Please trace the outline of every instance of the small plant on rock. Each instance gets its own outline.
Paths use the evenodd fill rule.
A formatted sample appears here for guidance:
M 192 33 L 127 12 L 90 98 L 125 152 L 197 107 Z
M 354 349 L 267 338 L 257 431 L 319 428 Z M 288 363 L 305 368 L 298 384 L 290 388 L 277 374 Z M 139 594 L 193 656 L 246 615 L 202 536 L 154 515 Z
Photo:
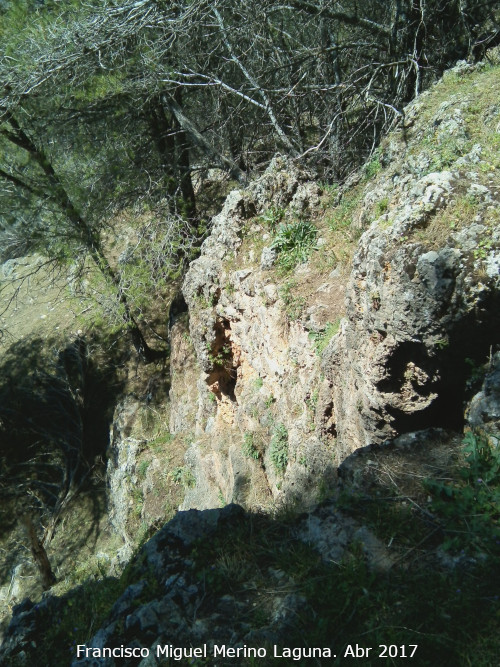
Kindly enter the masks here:
M 288 463 L 288 432 L 284 424 L 278 424 L 275 428 L 273 436 L 270 445 L 270 458 L 276 471 L 279 472 L 284 472 Z
M 242 447 L 243 452 L 246 457 L 251 458 L 255 460 L 258 460 L 260 456 L 260 453 L 254 442 L 254 437 L 252 433 L 248 432 L 244 434 L 244 438 L 243 442 Z
M 281 223 L 284 217 L 285 213 L 284 209 L 280 207 L 271 207 L 262 215 L 260 219 L 263 223 L 269 227 L 272 233 L 276 231 L 278 224 Z
M 281 269 L 286 272 L 290 271 L 298 265 L 307 261 L 313 250 L 317 249 L 316 243 L 317 231 L 316 227 L 310 222 L 306 221 L 298 221 L 290 224 L 281 224 L 278 228 L 276 236 L 271 246 L 278 254 L 278 263 Z
M 185 489 L 192 488 L 196 485 L 196 480 L 192 472 L 184 466 L 174 468 L 171 472 L 170 475 L 174 483 L 182 485 Z
M 327 322 L 324 328 L 318 331 L 309 333 L 309 337 L 313 342 L 317 354 L 320 356 L 334 335 L 338 333 L 340 325 L 340 317 L 334 322 Z

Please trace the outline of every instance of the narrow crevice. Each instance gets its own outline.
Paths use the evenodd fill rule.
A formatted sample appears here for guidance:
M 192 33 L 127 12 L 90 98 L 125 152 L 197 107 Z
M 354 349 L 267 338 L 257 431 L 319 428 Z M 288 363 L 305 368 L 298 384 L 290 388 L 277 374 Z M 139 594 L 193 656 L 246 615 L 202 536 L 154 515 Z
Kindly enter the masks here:
M 233 402 L 237 403 L 235 392 L 237 377 L 237 369 L 239 365 L 239 360 L 235 359 L 233 345 L 231 338 L 231 330 L 230 321 L 224 318 L 216 321 L 215 326 L 215 338 L 213 342 L 209 353 L 212 369 L 209 373 L 206 381 L 211 391 L 220 399 L 224 396 Z

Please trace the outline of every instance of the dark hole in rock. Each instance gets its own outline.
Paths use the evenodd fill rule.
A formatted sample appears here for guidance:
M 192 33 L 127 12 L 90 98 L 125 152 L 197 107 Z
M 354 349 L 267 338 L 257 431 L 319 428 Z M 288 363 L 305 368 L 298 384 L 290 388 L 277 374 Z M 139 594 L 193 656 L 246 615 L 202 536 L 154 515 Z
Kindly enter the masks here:
M 377 383 L 377 389 L 384 393 L 398 393 L 401 389 L 406 380 L 405 373 L 410 362 L 427 372 L 430 377 L 434 375 L 432 362 L 429 357 L 426 347 L 423 343 L 419 343 L 408 341 L 400 344 L 388 360 L 386 364 L 387 377 Z M 421 388 L 421 392 L 427 392 L 422 395 L 428 395 L 432 389 L 428 386 Z
M 333 413 L 333 402 L 330 402 L 325 406 L 321 421 L 321 431 L 324 436 L 337 437 L 337 431 Z
M 478 388 L 470 389 L 471 362 L 479 367 L 500 347 L 500 293 L 491 291 L 473 312 L 468 313 L 449 328 L 446 342 L 442 347 L 436 346 L 430 355 L 424 345 L 419 343 L 403 343 L 388 362 L 389 377 L 378 384 L 380 390 L 386 392 L 398 392 L 404 381 L 404 369 L 410 361 L 423 369 L 430 375 L 439 378 L 427 386 L 420 387 L 418 391 L 419 395 L 429 395 L 430 392 L 437 393 L 437 397 L 426 409 L 409 413 L 387 406 L 387 411 L 393 418 L 392 427 L 399 433 L 433 427 L 442 427 L 460 431 L 464 428 L 464 406 Z
M 172 300 L 169 308 L 168 325 L 169 332 L 176 321 L 180 318 L 182 314 L 188 312 L 188 307 L 182 292 L 179 290 Z
M 212 363 L 212 371 L 208 374 L 207 383 L 213 392 L 219 399 L 223 395 L 227 397 L 232 401 L 236 402 L 235 390 L 237 378 L 237 369 L 239 365 L 239 360 L 235 360 L 233 352 L 233 348 L 231 340 L 231 330 L 230 321 L 224 318 L 216 321 L 215 326 L 215 338 L 210 352 Z

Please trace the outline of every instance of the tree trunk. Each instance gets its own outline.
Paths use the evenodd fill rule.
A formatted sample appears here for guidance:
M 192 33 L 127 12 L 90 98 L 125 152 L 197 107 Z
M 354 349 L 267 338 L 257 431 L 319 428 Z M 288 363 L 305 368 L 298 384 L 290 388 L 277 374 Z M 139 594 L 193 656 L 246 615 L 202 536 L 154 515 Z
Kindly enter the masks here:
M 185 212 L 187 220 L 196 218 L 196 200 L 191 177 L 190 154 L 190 146 L 187 134 L 175 119 L 176 129 L 175 140 L 177 152 L 177 160 L 179 175 L 179 182 L 186 210 Z M 182 106 L 182 90 L 179 88 L 175 91 L 174 98 L 179 105 Z
M 118 276 L 110 265 L 102 249 L 98 233 L 85 221 L 76 208 L 47 156 L 43 150 L 38 148 L 31 138 L 26 134 L 16 119 L 10 112 L 5 115 L 13 130 L 2 132 L 8 139 L 26 151 L 38 164 L 43 171 L 48 181 L 49 187 L 48 196 L 59 205 L 64 212 L 81 241 L 85 246 L 97 267 L 116 289 L 118 302 L 125 308 L 123 318 L 126 327 L 130 333 L 133 345 L 140 357 L 146 364 L 164 356 L 166 352 L 150 349 L 140 329 L 131 312 L 126 295 L 121 291 Z
M 56 578 L 53 572 L 45 549 L 37 534 L 32 518 L 30 514 L 26 514 L 23 518 L 23 522 L 26 528 L 30 544 L 30 547 L 33 558 L 41 577 L 43 590 L 45 591 L 50 589 L 56 582 Z
M 194 220 L 196 216 L 196 199 L 191 177 L 190 156 L 190 142 L 184 129 L 179 123 L 175 115 L 168 109 L 168 116 L 161 98 L 155 97 L 150 106 L 150 125 L 155 143 L 161 158 L 162 166 L 168 177 L 167 191 L 171 197 L 175 197 L 179 189 L 182 197 L 183 217 L 188 220 Z M 182 93 L 179 87 L 173 96 L 176 103 L 182 108 Z
M 162 97 L 162 101 L 165 107 L 169 109 L 185 132 L 190 135 L 194 143 L 207 155 L 221 165 L 221 168 L 226 169 L 234 179 L 243 184 L 246 184 L 246 176 L 234 162 L 215 150 L 197 129 L 193 123 L 188 119 L 180 105 L 175 100 L 172 96 L 164 94 Z

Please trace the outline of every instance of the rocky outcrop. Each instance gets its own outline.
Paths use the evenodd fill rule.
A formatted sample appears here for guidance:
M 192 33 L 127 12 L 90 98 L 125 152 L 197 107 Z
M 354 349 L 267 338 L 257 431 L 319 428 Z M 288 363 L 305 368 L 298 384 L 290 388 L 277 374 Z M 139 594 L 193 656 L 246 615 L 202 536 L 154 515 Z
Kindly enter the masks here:
M 484 436 L 488 440 L 491 447 L 498 449 L 500 446 L 500 352 L 498 352 L 490 358 L 481 391 L 475 394 L 467 408 L 466 413 L 466 420 L 470 429 Z
M 207 546 L 229 534 L 249 531 L 253 521 L 260 520 L 259 531 L 272 530 L 272 519 L 247 515 L 238 505 L 230 505 L 222 509 L 181 511 L 142 547 L 130 564 L 127 576 L 129 582 L 115 601 L 105 621 L 84 644 L 80 643 L 81 655 L 77 658 L 77 647 L 74 643 L 66 663 L 78 667 L 129 665 L 145 666 L 161 664 L 156 647 L 207 647 L 208 656 L 212 654 L 214 645 L 243 646 L 287 645 L 300 628 L 302 614 L 313 613 L 292 577 L 276 567 L 260 572 L 245 567 L 244 554 L 240 563 L 221 562 Z M 326 506 L 301 521 L 293 531 L 283 530 L 283 537 L 292 542 L 301 541 L 316 546 L 326 562 L 341 561 L 351 548 L 363 548 L 369 566 L 379 572 L 388 571 L 394 564 L 389 552 L 370 530 L 332 508 Z M 41 630 L 62 617 L 65 606 L 78 604 L 78 598 L 86 589 L 82 587 L 60 598 L 48 596 L 38 605 L 27 600 L 16 607 L 0 653 L 0 664 L 32 665 L 43 643 Z M 96 657 L 101 649 L 120 646 L 142 649 L 142 657 Z M 264 614 L 265 622 L 251 623 L 255 608 L 268 593 L 272 586 L 272 597 Z M 231 570 L 233 566 L 243 595 L 232 593 Z M 269 542 L 265 545 L 279 553 L 279 537 L 275 536 L 277 543 Z M 227 573 L 216 587 L 210 577 L 220 576 L 226 569 Z M 222 664 L 242 664 L 238 661 L 226 661 Z M 199 558 L 204 549 L 206 561 Z M 90 654 L 84 657 L 87 646 Z
M 230 194 L 220 214 L 214 219 L 212 233 L 203 246 L 200 258 L 193 262 L 184 281 L 183 292 L 189 308 L 191 337 L 201 369 L 198 381 L 198 408 L 195 428 L 197 436 L 185 458 L 197 483 L 187 490 L 183 507 L 208 508 L 235 501 L 246 507 L 267 507 L 279 498 L 307 503 L 316 498 L 319 482 L 333 477 L 332 454 L 327 443 L 321 440 L 315 424 L 315 410 L 320 384 L 319 359 L 308 336 L 308 331 L 300 322 L 288 322 L 280 301 L 276 276 L 261 264 L 262 237 L 267 232 L 258 216 L 270 210 L 282 210 L 284 216 L 313 215 L 319 201 L 319 189 L 311 175 L 282 159 L 275 159 L 264 176 L 245 191 L 235 191 Z M 178 411 L 174 406 L 171 425 L 174 429 L 178 420 Z
M 110 436 L 110 444 L 108 450 L 107 474 L 109 507 L 109 519 L 113 528 L 124 540 L 123 552 L 121 556 L 123 560 L 129 559 L 133 549 L 133 540 L 127 529 L 129 515 L 132 510 L 133 500 L 133 488 L 138 484 L 137 473 L 137 458 L 146 441 L 140 437 L 141 429 L 139 416 L 142 405 L 138 400 L 131 396 L 123 399 L 115 409 Z
M 323 358 L 323 370 L 330 383 L 341 459 L 359 447 L 381 442 L 403 432 L 431 426 L 462 428 L 464 393 L 471 359 L 480 364 L 499 341 L 500 321 L 500 228 L 498 224 L 499 180 L 486 146 L 473 142 L 470 135 L 479 133 L 476 123 L 483 123 L 493 135 L 499 120 L 498 109 L 480 83 L 473 84 L 475 112 L 471 112 L 472 96 L 461 94 L 436 106 L 428 93 L 406 110 L 403 126 L 389 138 L 378 159 L 389 164 L 378 179 L 366 187 L 363 210 L 384 210 L 360 239 L 346 293 L 346 318 Z M 438 171 L 432 167 L 446 160 L 449 168 Z
M 285 277 L 277 271 L 278 253 L 271 240 L 278 222 L 305 219 L 319 222 L 324 200 L 311 174 L 278 157 L 262 177 L 245 190 L 232 191 L 182 286 L 188 313 L 181 308 L 171 328 L 170 432 L 187 446 L 183 465 L 176 467 L 163 424 L 149 443 L 166 447 L 168 464 L 147 459 L 140 479 L 141 454 L 148 441 L 140 418 L 145 406 L 130 395 L 116 409 L 109 453 L 110 520 L 131 553 L 130 522 L 134 493 L 146 489 L 154 496 L 162 474 L 184 485 L 183 510 L 142 547 L 119 582 L 111 581 L 114 605 L 86 645 L 98 650 L 104 647 L 209 646 L 223 644 L 233 647 L 281 644 L 293 636 L 297 643 L 305 617 L 324 618 L 304 594 L 309 582 L 297 585 L 294 569 L 305 559 L 345 565 L 355 558 L 380 576 L 425 554 L 431 567 L 440 566 L 434 549 L 447 530 L 421 479 L 452 480 L 462 437 L 464 398 L 478 389 L 476 383 L 488 360 L 485 382 L 466 410 L 466 423 L 497 449 L 500 431 L 500 353 L 496 351 L 500 321 L 500 251 L 498 150 L 487 142 L 500 121 L 498 105 L 490 92 L 499 82 L 485 70 L 461 67 L 407 109 L 400 127 L 385 142 L 371 164 L 354 176 L 336 201 L 348 201 L 350 234 L 359 241 L 347 278 L 341 263 L 322 265 L 314 256 Z M 47 595 L 38 606 L 27 601 L 16 608 L 0 656 L 8 664 L 34 664 L 40 636 L 91 588 L 97 599 L 104 598 L 101 580 L 90 582 L 60 599 Z M 402 510 L 378 537 L 363 522 L 374 504 L 378 513 L 373 525 L 394 506 Z M 426 528 L 411 547 L 399 526 L 416 515 Z M 282 506 L 309 510 L 290 525 L 272 517 Z M 73 660 L 75 666 L 116 664 L 113 658 Z M 315 247 L 332 250 L 325 224 Z M 454 485 L 442 486 L 451 503 Z M 257 561 L 247 558 L 252 549 L 263 555 Z M 134 524 L 144 518 L 145 498 Z M 158 663 L 144 656 L 141 667 Z M 339 510 L 341 492 L 349 498 Z M 89 636 L 79 629 L 78 642 Z
M 191 338 L 200 367 L 194 439 L 185 459 L 197 483 L 187 490 L 183 507 L 213 507 L 232 500 L 248 507 L 285 502 L 312 503 L 320 488 L 331 483 L 337 465 L 358 448 L 383 442 L 405 432 L 434 427 L 461 429 L 470 363 L 481 364 L 498 341 L 500 318 L 500 259 L 498 151 L 487 143 L 499 123 L 498 109 L 488 87 L 497 84 L 494 73 L 479 66 L 453 69 L 432 92 L 424 94 L 406 109 L 400 125 L 382 145 L 372 163 L 349 180 L 336 202 L 348 201 L 350 229 L 361 234 L 348 281 L 309 262 L 295 270 L 302 283 L 281 280 L 276 271 L 277 253 L 263 219 L 316 219 L 322 207 L 321 191 L 309 174 L 281 158 L 275 160 L 265 174 L 245 191 L 233 191 L 213 223 L 213 230 L 187 275 L 182 289 L 189 308 Z M 339 316 L 326 295 L 345 291 L 345 318 L 319 360 L 310 336 Z M 299 316 L 289 317 L 287 303 L 305 302 L 304 293 L 309 300 Z M 175 430 L 182 401 L 177 403 L 170 426 Z M 184 392 L 187 402 L 193 401 L 193 393 Z M 277 447 L 283 460 L 277 464 Z

